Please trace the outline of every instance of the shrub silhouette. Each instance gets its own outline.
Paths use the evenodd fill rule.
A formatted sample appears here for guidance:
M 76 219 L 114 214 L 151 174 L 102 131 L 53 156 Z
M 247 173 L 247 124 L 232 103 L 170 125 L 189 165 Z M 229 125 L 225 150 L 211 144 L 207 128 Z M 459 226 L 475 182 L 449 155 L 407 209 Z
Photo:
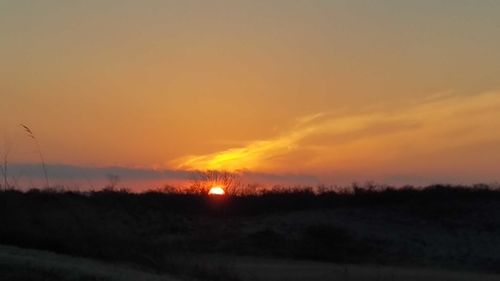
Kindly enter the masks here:
M 134 262 L 151 268 L 162 269 L 164 257 L 181 253 L 228 253 L 315 259 L 342 262 L 375 262 L 394 261 L 412 264 L 428 260 L 447 265 L 494 269 L 500 262 L 500 256 L 494 253 L 500 231 L 500 190 L 487 186 L 456 186 L 437 185 L 424 188 L 374 188 L 343 190 L 323 190 L 320 194 L 312 188 L 296 189 L 278 187 L 262 194 L 230 195 L 222 202 L 216 204 L 205 194 L 177 193 L 169 189 L 167 193 L 158 190 L 135 194 L 122 189 L 85 192 L 75 192 L 52 189 L 23 191 L 11 190 L 0 191 L 0 243 L 115 261 Z M 460 253 L 451 245 L 435 243 L 434 234 L 457 240 L 457 233 L 480 233 L 492 246 L 480 252 L 463 243 L 464 250 Z M 324 214 L 358 221 L 359 226 L 350 226 L 334 221 L 314 221 Z M 379 241 L 362 235 L 373 227 L 383 229 L 378 239 L 385 239 L 382 247 Z M 391 232 L 405 234 L 401 236 L 389 236 Z M 369 218 L 365 221 L 359 221 L 359 215 Z M 275 222 L 264 225 L 264 218 Z M 425 248 L 431 243 L 436 249 Z M 434 250 L 446 254 L 433 254 Z M 302 218 L 303 213 L 312 215 Z

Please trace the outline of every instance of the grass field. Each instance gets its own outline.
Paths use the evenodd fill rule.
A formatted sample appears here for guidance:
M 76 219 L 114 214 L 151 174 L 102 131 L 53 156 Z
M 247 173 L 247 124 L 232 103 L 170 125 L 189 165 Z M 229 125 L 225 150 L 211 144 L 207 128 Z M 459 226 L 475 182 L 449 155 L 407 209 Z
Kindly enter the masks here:
M 137 194 L 120 191 L 106 191 L 79 193 L 49 190 L 34 190 L 26 192 L 11 190 L 0 192 L 0 243 L 6 246 L 0 248 L 1 270 L 5 280 L 73 280 L 123 280 L 153 278 L 167 278 L 165 274 L 188 280 L 299 280 L 430 280 L 434 276 L 445 276 L 444 280 L 495 280 L 500 263 L 500 191 L 485 186 L 465 187 L 434 186 L 422 189 L 409 189 L 366 188 L 352 191 L 315 193 L 310 190 L 282 190 L 259 195 L 231 196 L 216 198 L 203 195 L 153 192 Z M 6 274 L 20 271 L 31 274 L 18 279 Z M 20 248 L 45 251 L 22 250 Z
M 110 280 L 123 281 L 141 280 L 148 281 L 173 281 L 180 280 L 170 276 L 160 275 L 149 272 L 123 264 L 112 264 L 84 258 L 79 258 L 57 254 L 46 251 L 28 249 L 24 249 L 17 247 L 0 245 L 0 280 L 15 280 L 38 281 L 43 280 L 52 281 L 65 280 L 92 281 L 112 281 Z
M 496 274 L 476 273 L 457 271 L 451 271 L 423 268 L 401 267 L 369 265 L 338 264 L 332 263 L 313 261 L 290 260 L 247 257 L 230 257 L 210 256 L 203 259 L 208 264 L 213 263 L 218 264 L 222 263 L 227 265 L 233 272 L 237 272 L 241 280 L 256 281 L 262 280 L 271 281 L 287 280 L 290 281 L 323 281 L 327 280 L 350 281 L 438 281 L 444 280 L 449 281 L 493 281 L 500 280 L 500 275 Z
M 212 255 L 199 255 L 201 256 L 180 257 L 178 261 L 199 265 L 213 270 L 213 276 L 200 277 L 199 280 L 227 280 L 227 274 L 231 274 L 233 280 L 256 281 L 266 280 L 271 281 L 279 280 L 300 281 L 345 280 L 353 281 L 372 280 L 409 281 L 441 280 L 454 281 L 489 281 L 500 280 L 500 275 L 492 274 L 449 271 L 420 268 L 411 268 L 367 265 L 337 264 L 322 262 L 275 259 L 237 256 Z M 45 251 L 22 249 L 17 247 L 7 246 L 0 246 L 0 280 L 47 281 L 127 281 L 131 280 L 160 281 L 197 280 L 188 276 L 175 277 L 157 274 L 122 264 L 114 264 L 57 254 Z M 220 277 L 221 271 L 226 271 L 226 277 Z

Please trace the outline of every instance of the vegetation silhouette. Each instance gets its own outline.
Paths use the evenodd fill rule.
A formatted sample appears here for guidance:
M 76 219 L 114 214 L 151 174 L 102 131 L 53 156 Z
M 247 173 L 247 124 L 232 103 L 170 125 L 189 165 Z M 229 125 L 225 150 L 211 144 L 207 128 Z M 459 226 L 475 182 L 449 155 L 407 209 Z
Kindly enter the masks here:
M 0 192 L 0 243 L 110 261 L 132 262 L 152 269 L 175 271 L 180 269 L 171 265 L 176 256 L 190 254 L 229 254 L 331 261 L 343 263 L 364 263 L 431 266 L 490 271 L 497 271 L 500 263 L 500 190 L 495 186 L 484 185 L 466 186 L 435 185 L 421 188 L 412 187 L 396 188 L 369 184 L 362 186 L 356 185 L 342 189 L 319 187 L 290 188 L 278 187 L 257 194 L 229 195 L 216 202 L 207 194 L 183 192 L 173 188 L 137 193 L 132 193 L 126 190 L 106 189 L 98 191 L 80 192 L 53 189 L 5 190 Z
M 45 182 L 46 183 L 45 187 L 48 188 L 50 187 L 49 179 L 44 156 L 42 152 L 40 144 L 34 133 L 31 128 L 24 124 L 20 124 L 20 125 L 23 129 L 27 135 L 27 136 L 33 140 L 35 144 L 40 158 L 42 169 L 44 174 Z M 5 163 L 5 170 L 7 166 L 7 163 Z

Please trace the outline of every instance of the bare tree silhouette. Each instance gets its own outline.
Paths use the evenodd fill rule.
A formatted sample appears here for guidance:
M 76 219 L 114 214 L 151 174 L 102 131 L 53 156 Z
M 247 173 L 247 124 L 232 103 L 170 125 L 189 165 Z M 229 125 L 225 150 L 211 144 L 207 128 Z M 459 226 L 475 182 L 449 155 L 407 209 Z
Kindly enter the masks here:
M 107 189 L 114 190 L 117 186 L 120 180 L 120 176 L 116 174 L 110 174 L 112 173 L 108 174 L 107 173 L 106 177 L 108 181 L 108 185 L 106 187 Z
M 207 171 L 201 171 L 197 173 L 190 188 L 190 191 L 196 193 L 207 193 L 211 187 L 216 186 L 221 186 L 227 194 L 232 195 L 237 195 L 240 193 L 242 185 L 240 179 L 240 175 L 237 173 L 225 171 L 209 170 Z
M 10 146 L 5 140 L 4 145 L 2 152 L 2 164 L 0 164 L 0 169 L 2 174 L 3 180 L 3 185 L 4 189 L 8 189 L 9 188 L 8 177 L 8 158 L 10 151 Z

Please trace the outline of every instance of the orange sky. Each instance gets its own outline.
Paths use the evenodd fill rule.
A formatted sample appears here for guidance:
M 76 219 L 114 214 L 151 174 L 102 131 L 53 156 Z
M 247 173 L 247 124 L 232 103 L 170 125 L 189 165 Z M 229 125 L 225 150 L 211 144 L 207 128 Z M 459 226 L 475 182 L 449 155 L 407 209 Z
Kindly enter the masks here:
M 10 163 L 38 163 L 39 159 L 35 146 L 19 127 L 20 123 L 28 124 L 36 134 L 48 163 L 92 167 L 114 166 L 162 170 L 218 169 L 247 171 L 272 175 L 309 175 L 324 183 L 372 180 L 383 182 L 429 182 L 443 180 L 459 182 L 498 181 L 500 162 L 500 20 L 500 2 L 487 0 L 479 2 L 465 1 L 378 1 L 372 4 L 361 1 L 89 1 L 7 1 L 0 2 L 0 126 L 3 137 L 0 152 L 9 151 Z

